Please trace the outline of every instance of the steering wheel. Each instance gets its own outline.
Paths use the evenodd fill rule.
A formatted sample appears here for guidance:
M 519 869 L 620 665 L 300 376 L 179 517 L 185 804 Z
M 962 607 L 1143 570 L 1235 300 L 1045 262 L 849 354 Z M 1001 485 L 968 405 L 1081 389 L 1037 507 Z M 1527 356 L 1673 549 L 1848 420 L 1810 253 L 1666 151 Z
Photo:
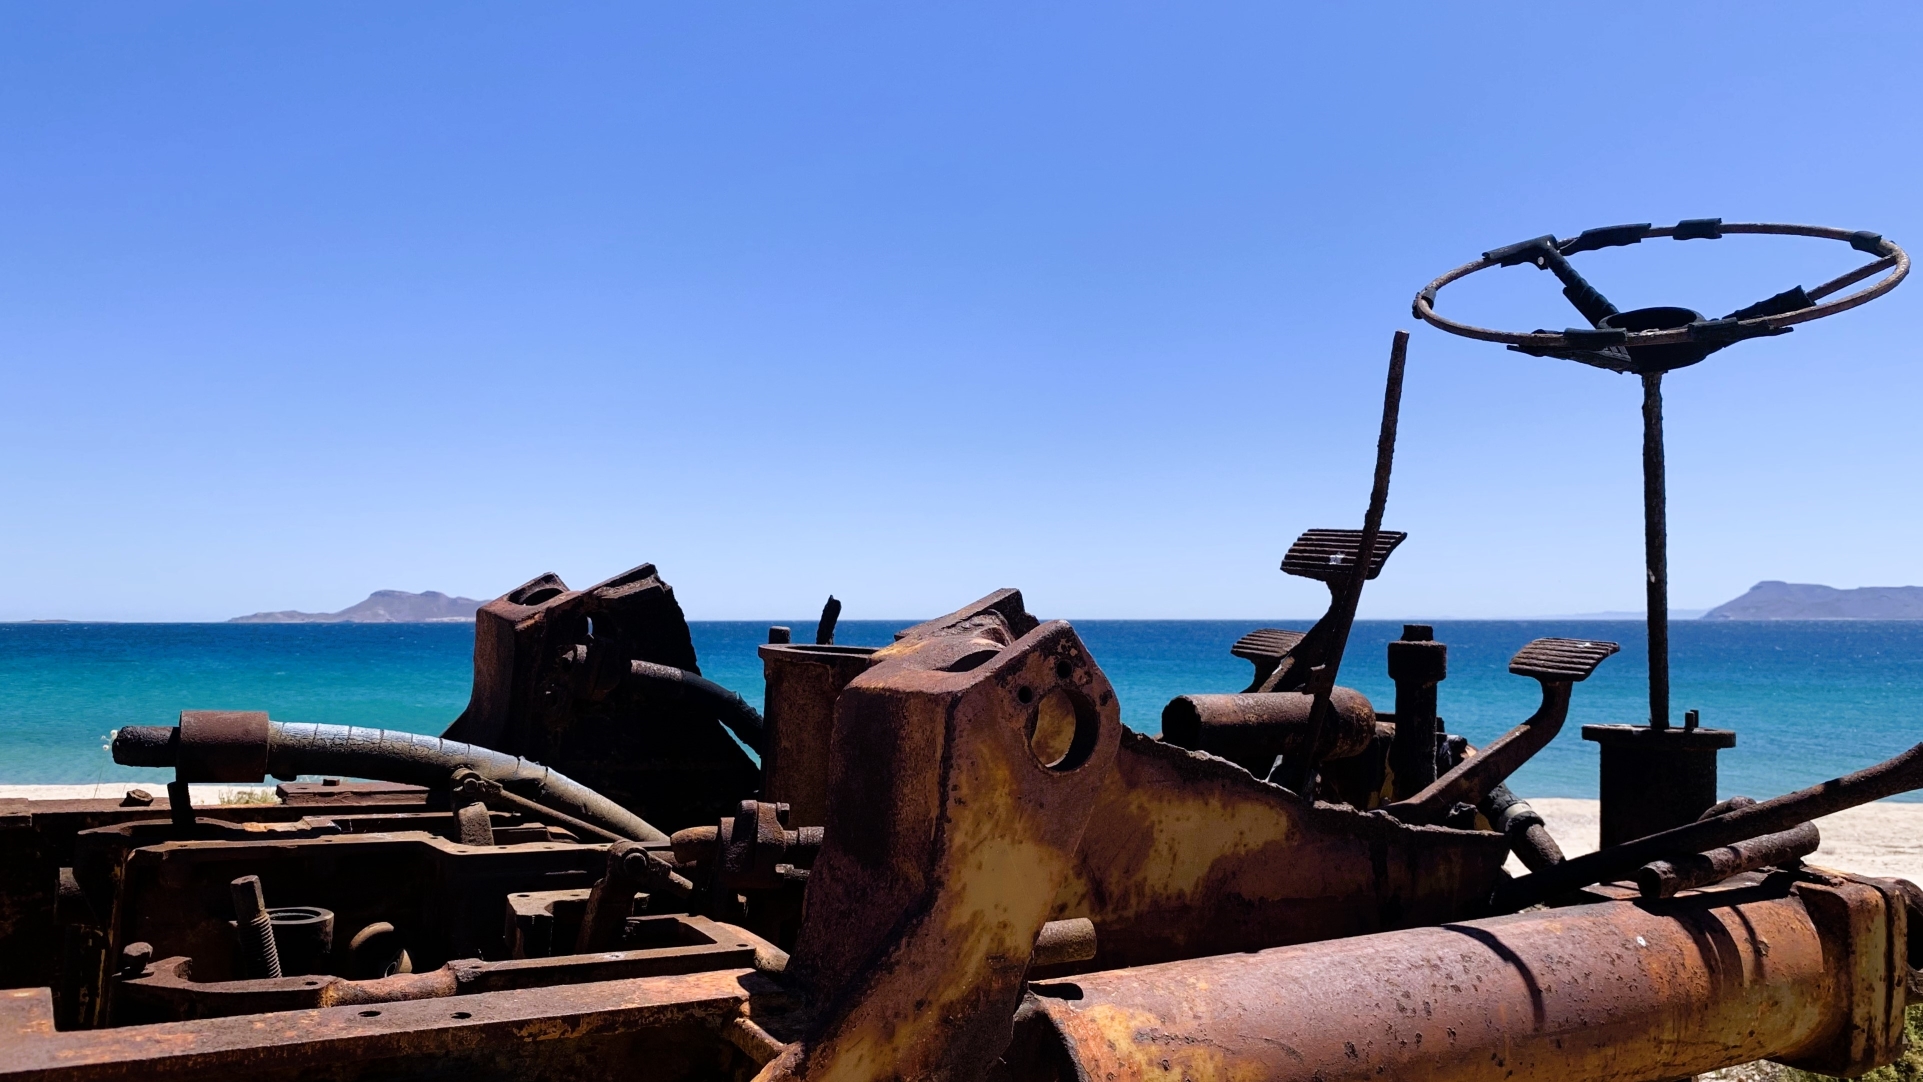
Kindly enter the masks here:
M 1692 219 L 1661 228 L 1645 223 L 1590 229 L 1565 240 L 1542 236 L 1485 252 L 1481 259 L 1453 269 L 1426 285 L 1413 300 L 1413 315 L 1442 330 L 1465 337 L 1506 344 L 1512 349 L 1534 355 L 1559 357 L 1621 372 L 1657 374 L 1696 363 L 1714 352 L 1744 339 L 1788 333 L 1793 326 L 1854 308 L 1889 292 L 1907 275 L 1911 264 L 1905 251 L 1877 233 L 1816 226 L 1770 223 L 1725 223 L 1720 219 Z M 1643 239 L 1711 240 L 1734 234 L 1763 234 L 1812 237 L 1846 243 L 1875 260 L 1810 290 L 1796 287 L 1714 320 L 1680 307 L 1654 307 L 1621 312 L 1575 270 L 1567 257 L 1584 251 L 1640 243 Z M 1434 311 L 1440 289 L 1473 273 L 1493 267 L 1517 266 L 1526 263 L 1553 272 L 1564 285 L 1563 293 L 1592 326 L 1561 331 L 1504 332 L 1450 320 Z M 1861 290 L 1833 300 L 1825 299 L 1887 270 L 1888 274 Z

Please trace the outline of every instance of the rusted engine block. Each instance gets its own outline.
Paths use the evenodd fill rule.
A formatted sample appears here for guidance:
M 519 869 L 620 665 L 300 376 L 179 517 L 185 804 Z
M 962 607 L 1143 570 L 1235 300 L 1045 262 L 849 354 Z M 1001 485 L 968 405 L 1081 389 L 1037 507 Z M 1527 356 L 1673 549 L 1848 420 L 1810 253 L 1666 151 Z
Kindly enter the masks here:
M 686 683 L 647 677 L 649 665 L 699 677 L 694 647 L 680 606 L 653 566 L 645 564 L 584 590 L 569 590 L 557 575 L 543 575 L 488 603 L 477 613 L 474 687 L 469 706 L 443 734 L 449 739 L 526 757 L 570 776 L 668 831 L 712 821 L 758 793 L 761 782 L 756 764 L 722 726 L 742 716 L 724 694 L 694 695 Z M 760 741 L 751 733 L 741 734 L 751 747 Z
M 1665 898 L 1591 877 L 1557 887 L 1552 908 L 1504 913 L 1508 855 L 1567 878 L 1568 862 L 1502 779 L 1562 726 L 1573 689 L 1614 646 L 1543 639 L 1520 650 L 1511 669 L 1543 684 L 1542 709 L 1479 752 L 1442 732 L 1434 703 L 1444 649 L 1419 627 L 1390 649 L 1398 709 L 1386 713 L 1349 691 L 1319 733 L 1305 691 L 1270 689 L 1319 639 L 1266 629 L 1236 645 L 1256 666 L 1255 692 L 1185 697 L 1194 722 L 1156 740 L 1123 727 L 1114 690 L 1070 624 L 1038 621 L 1008 589 L 872 647 L 774 643 L 762 651 L 769 678 L 765 717 L 701 685 L 673 597 L 649 568 L 580 594 L 519 591 L 482 611 L 475 703 L 443 740 L 282 724 L 258 715 L 188 716 L 180 729 L 122 734 L 124 757 L 229 779 L 325 761 L 395 775 L 381 782 L 283 783 L 281 804 L 212 808 L 25 802 L 0 810 L 0 866 L 8 874 L 0 948 L 14 988 L 0 992 L 0 1079 L 687 1078 L 1244 1078 L 1513 1077 L 1571 1082 L 1671 1077 L 1765 1056 L 1850 1074 L 1897 1055 L 1906 1003 L 1923 998 L 1923 891 L 1805 868 L 1776 843 L 1692 865 L 1676 850 Z M 1292 755 L 1314 767 L 1319 801 L 1257 776 Z M 650 785 L 680 762 L 727 795 Z M 1724 810 L 1729 822 L 1775 823 L 1767 803 Z

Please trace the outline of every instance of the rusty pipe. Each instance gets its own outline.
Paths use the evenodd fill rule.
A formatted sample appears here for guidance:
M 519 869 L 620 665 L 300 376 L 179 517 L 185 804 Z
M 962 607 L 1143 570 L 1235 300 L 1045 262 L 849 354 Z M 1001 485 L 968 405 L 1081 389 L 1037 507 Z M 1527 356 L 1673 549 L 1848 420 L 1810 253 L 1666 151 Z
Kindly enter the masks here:
M 1176 746 L 1208 752 L 1242 766 L 1258 778 L 1267 776 L 1278 755 L 1300 755 L 1308 752 L 1315 696 L 1299 692 L 1184 695 L 1171 700 L 1162 712 L 1163 740 Z M 1369 700 L 1357 690 L 1338 687 L 1330 695 L 1331 714 L 1312 755 L 1317 761 L 1352 757 L 1367 748 L 1374 735 L 1376 715 Z
M 1512 851 L 1525 866 L 1532 871 L 1560 863 L 1566 859 L 1559 845 L 1549 832 L 1542 816 L 1527 803 L 1517 798 L 1505 784 L 1497 784 L 1479 807 L 1495 829 L 1505 835 Z
M 1767 867 L 1794 864 L 1820 846 L 1820 834 L 1814 823 L 1806 823 L 1786 831 L 1741 841 L 1705 852 L 1652 862 L 1639 869 L 1635 878 L 1645 899 L 1669 898 L 1680 892 L 1720 882 L 1734 875 Z
M 263 711 L 183 711 L 178 727 L 126 726 L 118 731 L 112 745 L 116 764 L 151 767 L 172 766 L 189 781 L 260 782 L 267 774 L 289 778 L 304 774 L 326 774 L 436 786 L 446 786 L 453 773 L 464 768 L 538 803 L 620 836 L 656 845 L 667 845 L 669 836 L 614 801 L 544 765 L 479 746 L 426 735 L 352 726 L 275 722 Z
M 696 673 L 675 667 L 637 659 L 630 662 L 627 683 L 656 692 L 688 699 L 714 711 L 717 718 L 745 745 L 760 755 L 765 751 L 765 724 L 762 716 L 737 693 Z
M 1904 964 L 1902 900 L 1891 882 L 1843 879 L 1740 895 L 1697 895 L 1653 905 L 1612 902 L 1096 973 L 1037 984 L 1026 1024 L 1045 1032 L 1016 1034 L 1014 1078 L 1107 1078 L 1231 1078 L 1246 1082 L 1361 1082 L 1419 1078 L 1434 1082 L 1595 1082 L 1680 1077 L 1765 1057 L 1828 1073 L 1852 1075 L 1895 1058 L 1902 1048 Z
M 1782 832 L 1826 815 L 1923 787 L 1923 742 L 1883 763 L 1810 787 L 1564 861 L 1516 879 L 1498 888 L 1491 902 L 1497 911 L 1513 911 L 1589 885 L 1626 876 L 1650 861 L 1705 851 L 1762 835 Z

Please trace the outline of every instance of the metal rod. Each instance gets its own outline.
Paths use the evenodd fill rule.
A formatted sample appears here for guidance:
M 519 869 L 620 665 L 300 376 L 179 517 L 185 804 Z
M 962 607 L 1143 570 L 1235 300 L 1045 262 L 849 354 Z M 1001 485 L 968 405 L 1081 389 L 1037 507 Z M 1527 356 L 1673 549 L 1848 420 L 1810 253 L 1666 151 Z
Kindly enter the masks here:
M 1661 372 L 1643 373 L 1643 456 L 1649 687 L 1649 725 L 1655 730 L 1669 729 L 1670 685 L 1668 658 L 1668 607 L 1666 542 L 1666 496 L 1661 383 Z
M 192 805 L 189 783 L 178 779 L 167 784 L 170 815 L 173 826 L 179 830 L 190 831 L 196 827 L 197 821 Z
M 1651 861 L 1702 852 L 1768 834 L 1781 832 L 1836 812 L 1923 787 L 1923 746 L 1922 742 L 1902 754 L 1877 765 L 1791 793 L 1577 857 L 1515 879 L 1499 888 L 1492 903 L 1498 912 L 1513 911 L 1595 883 L 1626 877 Z
M 833 645 L 836 627 L 843 604 L 831 594 L 825 603 L 818 621 L 815 640 L 817 645 Z
M 1681 891 L 1718 883 L 1734 875 L 1767 867 L 1792 865 L 1820 848 L 1820 833 L 1814 823 L 1805 823 L 1789 830 L 1745 840 L 1698 854 L 1682 855 L 1645 864 L 1635 875 L 1643 899 L 1650 900 L 1672 897 Z
M 1818 301 L 1840 290 L 1872 276 L 1897 264 L 1896 256 L 1887 256 L 1830 280 L 1806 292 L 1807 296 L 1813 301 Z
M 453 772 L 451 787 L 458 792 L 465 786 L 472 786 L 484 804 L 489 801 L 504 803 L 515 810 L 535 818 L 552 821 L 580 835 L 610 842 L 623 842 L 633 840 L 514 793 L 468 769 L 464 768 Z
M 1373 560 L 1373 553 L 1379 538 L 1392 471 L 1409 334 L 1399 329 L 1393 337 L 1370 501 L 1359 541 L 1357 561 L 1338 601 L 1339 632 L 1326 660 L 1331 683 L 1341 664 L 1363 587 Z
M 1317 767 L 1313 749 L 1318 748 L 1332 706 L 1330 698 L 1379 536 L 1391 476 L 1409 334 L 1404 330 L 1397 330 L 1393 337 L 1370 501 L 1359 540 L 1355 567 L 1336 595 L 1330 613 L 1333 643 L 1323 665 L 1317 666 L 1311 677 L 1309 689 L 1315 696 L 1308 729 L 1307 752 L 1296 758 L 1300 765 L 1287 771 L 1283 784 L 1312 801 Z

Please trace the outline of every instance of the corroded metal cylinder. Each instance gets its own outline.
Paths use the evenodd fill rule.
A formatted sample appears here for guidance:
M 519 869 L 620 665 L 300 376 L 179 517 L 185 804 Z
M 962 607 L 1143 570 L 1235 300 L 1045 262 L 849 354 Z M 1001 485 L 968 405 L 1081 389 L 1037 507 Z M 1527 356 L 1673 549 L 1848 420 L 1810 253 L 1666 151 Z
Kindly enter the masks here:
M 772 643 L 758 648 L 763 661 L 766 692 L 764 705 L 763 800 L 790 805 L 790 823 L 815 827 L 826 822 L 829 752 L 835 700 L 850 681 L 867 669 L 874 647 Z
M 1277 756 L 1302 754 L 1309 737 L 1313 695 L 1295 692 L 1190 695 L 1174 698 L 1163 710 L 1163 739 L 1176 746 L 1208 752 L 1241 765 L 1259 778 L 1267 775 Z M 1352 689 L 1336 687 L 1331 697 L 1332 712 L 1313 757 L 1318 761 L 1347 758 L 1363 751 L 1375 734 L 1375 713 L 1367 697 Z
M 1611 902 L 1085 975 L 1036 985 L 1042 1036 L 1016 1042 L 1037 1060 L 1028 1076 L 1046 1076 L 1048 1060 L 1063 1065 L 1060 1076 L 1090 1079 L 1193 1077 L 1290 1082 L 1372 1082 L 1394 1078 L 1450 1082 L 1501 1078 L 1514 1082 L 1596 1082 L 1681 1077 L 1766 1057 L 1826 1073 L 1852 1075 L 1895 1058 L 1900 1050 L 1907 979 L 1904 898 L 1893 883 L 1839 879 L 1692 895 L 1653 905 Z
M 1600 845 L 1605 848 L 1696 821 L 1717 799 L 1717 752 L 1735 746 L 1736 733 L 1721 729 L 1660 729 L 1639 725 L 1590 724 L 1582 727 L 1581 738 L 1601 745 L 1600 789 L 1601 803 Z
M 1645 864 L 1637 873 L 1636 880 L 1644 897 L 1650 899 L 1671 897 L 1681 891 L 1720 882 L 1734 875 L 1774 865 L 1791 867 L 1820 847 L 1820 835 L 1815 823 L 1804 823 L 1790 830 L 1748 839 L 1701 853 L 1682 855 Z
M 1395 736 L 1390 756 L 1396 799 L 1405 799 L 1413 796 L 1438 778 L 1441 732 L 1437 710 L 1437 685 L 1447 675 L 1447 647 L 1433 640 L 1433 628 L 1428 625 L 1405 625 L 1402 638 L 1387 645 L 1388 676 L 1395 682 Z

